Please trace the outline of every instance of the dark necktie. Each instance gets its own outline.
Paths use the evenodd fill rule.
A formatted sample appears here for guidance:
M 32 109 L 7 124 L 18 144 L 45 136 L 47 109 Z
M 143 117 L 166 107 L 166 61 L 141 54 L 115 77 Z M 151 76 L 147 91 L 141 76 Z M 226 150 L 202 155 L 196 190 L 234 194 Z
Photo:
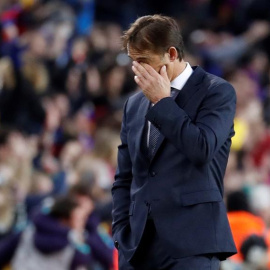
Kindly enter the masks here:
M 150 160 L 152 158 L 155 151 L 155 150 L 160 133 L 158 129 L 151 123 L 150 124 L 149 139 L 149 141 L 148 152 Z
M 157 144 L 160 133 L 160 132 L 151 122 L 150 124 L 149 137 L 148 154 L 150 159 L 152 158 L 154 153 L 156 149 Z M 177 92 L 177 90 L 173 88 L 171 88 L 171 97 L 174 98 Z

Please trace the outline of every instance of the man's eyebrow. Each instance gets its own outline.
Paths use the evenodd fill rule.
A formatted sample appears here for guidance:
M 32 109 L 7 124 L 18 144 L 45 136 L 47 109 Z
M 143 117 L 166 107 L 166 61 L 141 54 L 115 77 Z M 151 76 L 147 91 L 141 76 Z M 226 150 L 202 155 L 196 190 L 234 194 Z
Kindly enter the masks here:
M 139 57 L 135 59 L 132 61 L 143 62 L 148 62 L 151 60 L 147 57 Z
M 129 54 L 127 54 L 129 58 L 133 61 L 142 62 L 149 62 L 151 59 L 148 57 L 142 57 L 144 56 L 133 59 Z
M 147 57 L 139 57 L 138 56 L 137 61 L 142 61 L 149 60 L 149 58 Z

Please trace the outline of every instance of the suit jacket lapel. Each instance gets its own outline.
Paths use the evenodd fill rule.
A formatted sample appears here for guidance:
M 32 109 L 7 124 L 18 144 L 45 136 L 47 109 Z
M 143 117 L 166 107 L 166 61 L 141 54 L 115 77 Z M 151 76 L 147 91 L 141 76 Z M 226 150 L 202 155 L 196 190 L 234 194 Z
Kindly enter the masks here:
M 202 80 L 205 75 L 205 71 L 200 67 L 198 66 L 194 66 L 196 67 L 191 67 L 193 68 L 193 72 L 192 74 L 182 89 L 178 94 L 175 100 L 179 107 L 184 108 L 189 99 L 195 94 L 200 87 Z
M 184 107 L 187 103 L 190 98 L 196 93 L 199 88 L 203 78 L 205 74 L 205 71 L 201 68 L 199 66 L 195 66 L 194 68 L 193 66 L 193 72 L 192 74 L 184 86 L 179 92 L 175 98 L 175 102 L 177 103 L 179 107 L 183 109 Z M 165 138 L 165 136 L 161 133 L 160 133 L 155 150 L 151 160 L 151 163 Z
M 146 152 L 142 149 L 144 145 L 143 138 L 144 134 L 144 130 L 146 122 L 146 120 L 145 116 L 148 110 L 150 105 L 150 101 L 144 96 L 143 96 L 139 105 L 137 113 L 138 133 L 137 133 L 135 145 L 136 149 L 139 149 L 141 153 L 143 152 Z M 145 157 L 145 153 L 144 154 Z

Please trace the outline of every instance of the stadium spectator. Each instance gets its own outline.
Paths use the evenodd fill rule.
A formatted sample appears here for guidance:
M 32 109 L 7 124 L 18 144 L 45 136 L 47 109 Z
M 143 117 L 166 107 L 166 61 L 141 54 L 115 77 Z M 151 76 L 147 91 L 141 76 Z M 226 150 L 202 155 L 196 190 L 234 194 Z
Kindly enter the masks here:
M 21 269 L 22 265 L 26 269 L 54 269 L 76 269 L 80 266 L 86 268 L 91 262 L 90 248 L 86 243 L 86 238 L 84 234 L 84 229 L 87 217 L 90 209 L 86 211 L 85 207 L 79 205 L 78 201 L 71 197 L 64 197 L 56 200 L 51 209 L 43 209 L 43 212 L 37 214 L 34 219 L 32 225 L 28 225 L 24 231 L 15 233 L 9 236 L 1 242 L 1 246 L 0 250 L 1 256 L 1 267 L 5 266 L 9 262 L 11 265 L 12 269 Z
M 244 262 L 242 268 L 244 270 L 265 270 L 269 269 L 268 266 L 269 260 L 267 252 L 267 245 L 263 237 L 261 237 L 256 235 L 252 235 L 246 239 L 242 244 L 241 249 L 241 253 L 243 254 Z
M 231 257 L 231 260 L 234 260 L 238 262 L 242 262 L 243 258 L 240 252 L 240 249 L 243 243 L 250 235 L 255 234 L 260 235 L 264 235 L 266 228 L 265 224 L 262 218 L 254 215 L 251 211 L 251 207 L 249 206 L 249 202 L 247 197 L 245 193 L 241 191 L 236 191 L 229 194 L 227 198 L 227 205 L 228 217 L 232 232 L 235 243 L 238 253 Z

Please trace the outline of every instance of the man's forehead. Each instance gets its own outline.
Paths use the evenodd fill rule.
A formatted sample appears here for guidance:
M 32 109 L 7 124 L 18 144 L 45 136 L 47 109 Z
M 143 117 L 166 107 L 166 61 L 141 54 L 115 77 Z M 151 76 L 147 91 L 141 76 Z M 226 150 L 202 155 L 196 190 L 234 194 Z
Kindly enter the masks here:
M 128 56 L 134 60 L 141 59 L 152 60 L 155 55 L 154 53 L 147 50 L 143 51 L 139 51 L 135 49 L 131 48 L 128 48 L 128 52 L 127 50 Z
M 150 58 L 150 55 L 151 53 L 147 51 L 139 51 L 135 49 L 131 48 L 129 48 L 127 52 L 129 54 L 127 55 L 131 57 L 134 58 L 132 57 L 141 58 Z

